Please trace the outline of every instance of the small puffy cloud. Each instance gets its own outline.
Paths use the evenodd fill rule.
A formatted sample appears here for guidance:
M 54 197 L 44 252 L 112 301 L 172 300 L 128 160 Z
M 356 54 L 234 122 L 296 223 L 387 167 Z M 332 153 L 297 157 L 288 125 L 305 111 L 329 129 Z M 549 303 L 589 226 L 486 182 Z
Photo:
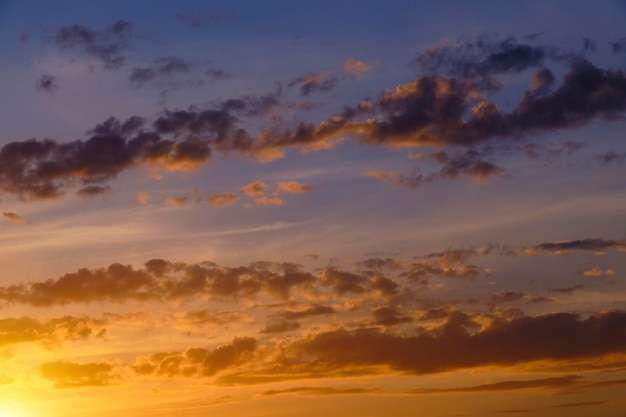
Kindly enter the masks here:
M 238 194 L 232 193 L 223 193 L 219 194 L 213 194 L 207 197 L 207 201 L 214 207 L 225 207 L 234 204 L 239 198 Z
M 59 87 L 56 81 L 56 77 L 49 75 L 42 75 L 35 83 L 37 90 L 51 94 L 55 92 Z
M 178 207 L 182 207 L 188 205 L 189 199 L 186 197 L 169 197 L 165 199 L 165 204 L 171 206 Z
M 267 192 L 268 188 L 266 183 L 259 181 L 252 183 L 250 183 L 240 188 L 240 192 L 246 195 L 253 197 L 264 196 Z
M 137 197 L 138 202 L 142 205 L 146 205 L 150 201 L 151 197 L 149 193 L 144 191 L 140 191 L 142 192 L 138 192 Z
M 98 59 L 103 65 L 105 69 L 119 69 L 124 63 L 126 58 L 123 54 L 129 47 L 128 42 L 132 34 L 133 26 L 129 21 L 120 20 L 101 30 L 96 30 L 82 25 L 76 24 L 62 27 L 57 30 L 54 36 L 53 41 L 59 48 L 69 50 L 77 50 L 88 56 Z
M 611 269 L 607 269 L 603 270 L 596 268 L 591 268 L 593 269 L 585 270 L 583 273 L 584 276 L 589 277 L 594 277 L 611 276 L 615 274 L 615 271 Z
M 290 181 L 286 182 L 278 182 L 278 191 L 288 193 L 302 193 L 310 191 L 314 189 L 313 186 L 295 181 Z
M 355 74 L 359 74 L 367 72 L 371 69 L 371 66 L 359 60 L 349 59 L 344 66 L 344 71 L 350 73 Z

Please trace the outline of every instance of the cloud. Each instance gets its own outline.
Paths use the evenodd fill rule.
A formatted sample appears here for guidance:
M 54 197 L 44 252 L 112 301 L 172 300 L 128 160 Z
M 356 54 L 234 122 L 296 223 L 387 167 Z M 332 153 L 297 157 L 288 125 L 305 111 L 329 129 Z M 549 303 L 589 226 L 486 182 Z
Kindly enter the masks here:
M 332 73 L 318 72 L 309 72 L 288 82 L 288 87 L 299 87 L 300 96 L 307 96 L 317 92 L 332 92 L 335 88 L 338 81 L 338 77 Z
M 583 271 L 583 275 L 587 277 L 594 277 L 611 276 L 615 274 L 615 271 L 611 269 L 602 270 L 597 268 L 593 268 L 588 270 Z
M 6 193 L 13 194 L 25 200 L 58 198 L 64 194 L 66 188 L 74 187 L 77 181 L 88 187 L 102 186 L 124 170 L 143 165 L 161 166 L 168 170 L 193 170 L 207 162 L 211 154 L 207 142 L 197 138 L 189 138 L 174 140 L 166 139 L 159 135 L 140 131 L 142 121 L 137 118 L 132 118 L 123 123 L 115 119 L 110 119 L 93 129 L 93 135 L 89 139 L 60 143 L 47 139 L 43 140 L 31 139 L 25 141 L 9 143 L 0 148 L 0 189 Z M 157 122 L 163 130 L 166 123 L 160 118 Z M 181 125 L 170 129 L 184 129 Z
M 117 69 L 123 65 L 126 58 L 123 54 L 128 48 L 128 42 L 132 34 L 133 26 L 129 21 L 119 20 L 103 30 L 97 31 L 88 27 L 76 24 L 59 28 L 56 32 L 53 38 L 53 42 L 61 49 L 74 50 L 78 50 L 87 55 L 98 59 L 103 65 L 105 69 Z
M 189 202 L 187 197 L 169 197 L 165 199 L 165 204 L 171 206 L 178 207 L 182 207 L 188 205 L 188 201 Z
M 513 36 L 484 35 L 473 41 L 458 43 L 441 43 L 426 51 L 417 58 L 416 62 L 421 69 L 428 73 L 446 73 L 464 78 L 481 77 L 488 77 L 492 75 L 505 73 L 518 72 L 541 65 L 548 58 L 555 58 L 556 52 L 553 48 L 549 48 L 518 42 Z
M 85 187 L 84 187 L 77 191 L 76 195 L 83 198 L 92 198 L 98 195 L 103 194 L 110 190 L 110 186 L 100 185 L 90 185 Z
M 185 73 L 189 72 L 191 65 L 182 59 L 177 57 L 170 56 L 168 57 L 163 57 L 155 59 L 153 63 L 155 65 L 148 67 L 134 67 L 129 77 L 130 81 L 139 85 L 158 78 L 168 76 L 179 73 Z
M 41 365 L 40 368 L 41 375 L 45 378 L 54 382 L 54 388 L 71 388 L 107 386 L 114 384 L 119 378 L 114 372 L 114 367 L 111 363 L 105 362 L 79 363 L 63 361 L 48 362 Z
M 265 334 L 280 333 L 289 332 L 300 329 L 300 325 L 298 322 L 290 321 L 279 321 L 273 320 L 268 322 L 264 329 L 260 333 Z
M 266 194 L 268 189 L 266 183 L 259 181 L 252 183 L 250 183 L 240 188 L 240 192 L 244 194 L 249 196 L 254 197 L 262 196 Z
M 352 59 L 349 59 L 344 66 L 344 71 L 350 73 L 355 74 L 359 74 L 367 72 L 371 69 L 371 66 L 361 61 Z
M 214 298 L 219 299 L 236 299 L 240 297 L 249 298 L 262 292 L 270 296 L 288 300 L 293 289 L 313 289 L 318 279 L 315 275 L 301 270 L 298 265 L 266 262 L 257 262 L 249 266 L 225 267 L 209 262 L 197 264 L 174 263 L 161 259 L 154 259 L 147 262 L 144 269 L 135 269 L 131 266 L 115 263 L 105 268 L 88 269 L 83 268 L 55 279 L 27 284 L 18 284 L 0 287 L 0 300 L 10 303 L 17 303 L 43 307 L 99 301 L 123 302 L 128 301 L 173 301 Z
M 192 14 L 176 14 L 175 17 L 181 23 L 193 28 L 198 28 L 219 23 L 230 20 L 236 19 L 239 15 L 234 11 L 205 11 L 203 12 L 196 12 Z
M 551 288 L 549 291 L 558 293 L 566 295 L 570 295 L 577 291 L 584 289 L 584 285 L 580 284 L 572 287 L 556 288 Z
M 216 79 L 223 79 L 232 78 L 233 76 L 232 74 L 224 70 L 218 69 L 209 69 L 205 71 L 205 75 L 206 75 L 211 78 Z
M 626 250 L 626 240 L 611 240 L 596 238 L 586 238 L 588 239 L 577 240 L 550 242 L 546 242 L 529 247 L 524 251 L 528 255 L 547 253 L 551 253 L 557 255 L 566 255 L 573 251 L 587 251 L 599 254 L 607 250 L 615 250 L 622 251 Z
M 254 199 L 255 203 L 259 205 L 260 205 L 269 206 L 267 205 L 281 206 L 285 205 L 285 201 L 282 199 L 278 197 L 272 197 L 262 196 Z
M 142 191 L 137 193 L 137 198 L 138 202 L 142 205 L 145 205 L 149 203 L 151 197 L 149 193 L 144 191 Z
M 191 311 L 184 314 L 181 320 L 184 325 L 198 327 L 208 325 L 228 325 L 236 322 L 253 320 L 251 317 L 243 313 L 235 311 L 219 311 L 200 310 L 196 311 Z
M 405 323 L 413 321 L 411 317 L 406 316 L 402 316 L 399 312 L 395 307 L 385 306 L 380 307 L 372 309 L 372 316 L 373 318 L 372 323 L 376 325 L 389 326 L 393 326 L 398 324 Z
M 617 153 L 613 151 L 608 151 L 603 154 L 600 154 L 596 155 L 597 159 L 604 164 L 608 164 L 611 163 L 616 160 L 620 160 L 624 158 L 626 156 Z
M 71 341 L 84 340 L 96 334 L 102 334 L 105 330 L 106 321 L 69 316 L 60 318 L 42 319 L 36 319 L 28 317 L 0 319 L 0 333 L 2 336 L 0 339 L 0 346 L 7 346 L 20 343 L 34 342 L 47 347 L 54 346 L 66 341 Z
M 252 360 L 257 346 L 257 340 L 250 337 L 234 338 L 232 343 L 221 346 L 211 350 L 203 348 L 191 348 L 182 352 L 162 352 L 153 354 L 147 357 L 139 358 L 133 368 L 136 373 L 142 375 L 152 375 L 172 377 L 178 376 L 189 377 L 203 377 L 212 376 L 219 372 L 229 368 L 233 368 Z
M 304 318 L 323 315 L 327 315 L 337 313 L 332 307 L 318 304 L 311 304 L 302 309 L 294 310 L 287 310 L 281 311 L 276 315 L 279 317 L 288 320 L 302 319 Z
M 514 302 L 524 298 L 525 294 L 520 292 L 512 291 L 506 291 L 493 295 L 490 297 L 490 301 L 497 304 Z
M 617 41 L 609 42 L 609 44 L 613 53 L 620 53 L 624 50 L 626 50 L 626 38 L 622 38 L 618 40 Z
M 219 194 L 213 194 L 207 197 L 207 201 L 214 207 L 225 207 L 234 204 L 239 198 L 238 194 L 232 193 L 223 193 Z
M 16 223 L 25 223 L 26 221 L 19 215 L 15 213 L 11 212 L 3 212 L 2 214 L 5 219 L 11 222 Z
M 278 182 L 278 191 L 282 192 L 291 193 L 302 193 L 310 191 L 316 187 L 306 184 L 295 181 L 289 181 L 287 182 Z
M 56 77 L 49 75 L 42 75 L 36 82 L 35 86 L 36 86 L 37 90 L 45 92 L 51 94 L 58 90 L 59 87 L 56 81 Z
M 528 316 L 509 320 L 500 319 L 478 332 L 469 332 L 467 326 L 474 325 L 466 314 L 460 313 L 451 314 L 441 327 L 413 336 L 403 336 L 372 329 L 349 331 L 342 329 L 315 334 L 293 345 L 293 354 L 309 357 L 309 363 L 322 363 L 330 369 L 337 368 L 384 365 L 396 371 L 423 374 L 489 365 L 506 366 L 540 360 L 564 361 L 571 359 L 583 359 L 621 352 L 626 346 L 626 334 L 623 330 L 626 323 L 626 313 L 618 310 L 594 314 L 586 319 L 572 313 L 555 313 L 532 317 Z

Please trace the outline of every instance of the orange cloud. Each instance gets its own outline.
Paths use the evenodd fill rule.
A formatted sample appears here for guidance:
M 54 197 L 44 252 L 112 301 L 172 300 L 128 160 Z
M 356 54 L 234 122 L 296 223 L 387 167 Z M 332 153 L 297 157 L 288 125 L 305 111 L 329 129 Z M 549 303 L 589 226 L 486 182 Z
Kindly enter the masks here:
M 220 194 L 214 194 L 207 197 L 207 201 L 214 207 L 225 207 L 234 204 L 239 198 L 238 194 L 232 193 L 224 193 Z
M 291 193 L 302 193 L 310 191 L 314 189 L 313 186 L 295 181 L 290 181 L 286 182 L 278 182 L 278 190 L 282 192 Z
M 282 199 L 278 197 L 272 197 L 262 196 L 254 199 L 255 203 L 259 205 L 264 205 L 266 206 L 270 205 L 281 206 L 285 205 L 285 201 Z
M 257 182 L 251 183 L 241 187 L 240 192 L 246 195 L 253 197 L 261 196 L 267 194 L 267 184 L 258 180 Z
M 3 217 L 7 220 L 11 222 L 18 223 L 24 223 L 26 222 L 22 217 L 15 213 L 11 212 L 3 212 Z
M 188 198 L 186 197 L 169 197 L 165 199 L 165 204 L 171 206 L 178 207 L 182 207 L 187 205 L 188 203 Z
M 142 205 L 146 205 L 150 201 L 151 197 L 149 193 L 144 191 L 140 192 L 138 192 L 137 197 L 138 202 Z
M 355 74 L 359 74 L 367 72 L 371 69 L 371 66 L 361 61 L 352 59 L 349 59 L 344 66 L 344 71 L 347 72 Z

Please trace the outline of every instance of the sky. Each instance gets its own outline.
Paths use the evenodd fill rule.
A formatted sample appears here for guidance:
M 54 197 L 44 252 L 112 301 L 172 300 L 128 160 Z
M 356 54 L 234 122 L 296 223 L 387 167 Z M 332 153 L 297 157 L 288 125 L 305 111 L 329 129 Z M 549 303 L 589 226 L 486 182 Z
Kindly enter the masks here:
M 626 379 L 626 149 L 626 38 L 624 1 L 355 1 L 26 1 L 0 1 L 0 234 L 0 417 L 209 416 L 435 416 L 624 416 Z

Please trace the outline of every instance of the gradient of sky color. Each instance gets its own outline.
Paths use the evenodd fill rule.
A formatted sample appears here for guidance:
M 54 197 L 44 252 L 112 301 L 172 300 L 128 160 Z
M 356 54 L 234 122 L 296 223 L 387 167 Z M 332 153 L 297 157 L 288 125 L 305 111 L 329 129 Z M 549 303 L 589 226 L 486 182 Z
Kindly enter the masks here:
M 368 416 L 623 416 L 626 379 L 626 148 L 624 144 L 626 105 L 626 5 L 623 1 L 425 2 L 399 1 L 202 1 L 160 2 L 0 1 L 0 115 L 0 266 L 0 417 L 145 416 L 337 416 L 349 414 Z

